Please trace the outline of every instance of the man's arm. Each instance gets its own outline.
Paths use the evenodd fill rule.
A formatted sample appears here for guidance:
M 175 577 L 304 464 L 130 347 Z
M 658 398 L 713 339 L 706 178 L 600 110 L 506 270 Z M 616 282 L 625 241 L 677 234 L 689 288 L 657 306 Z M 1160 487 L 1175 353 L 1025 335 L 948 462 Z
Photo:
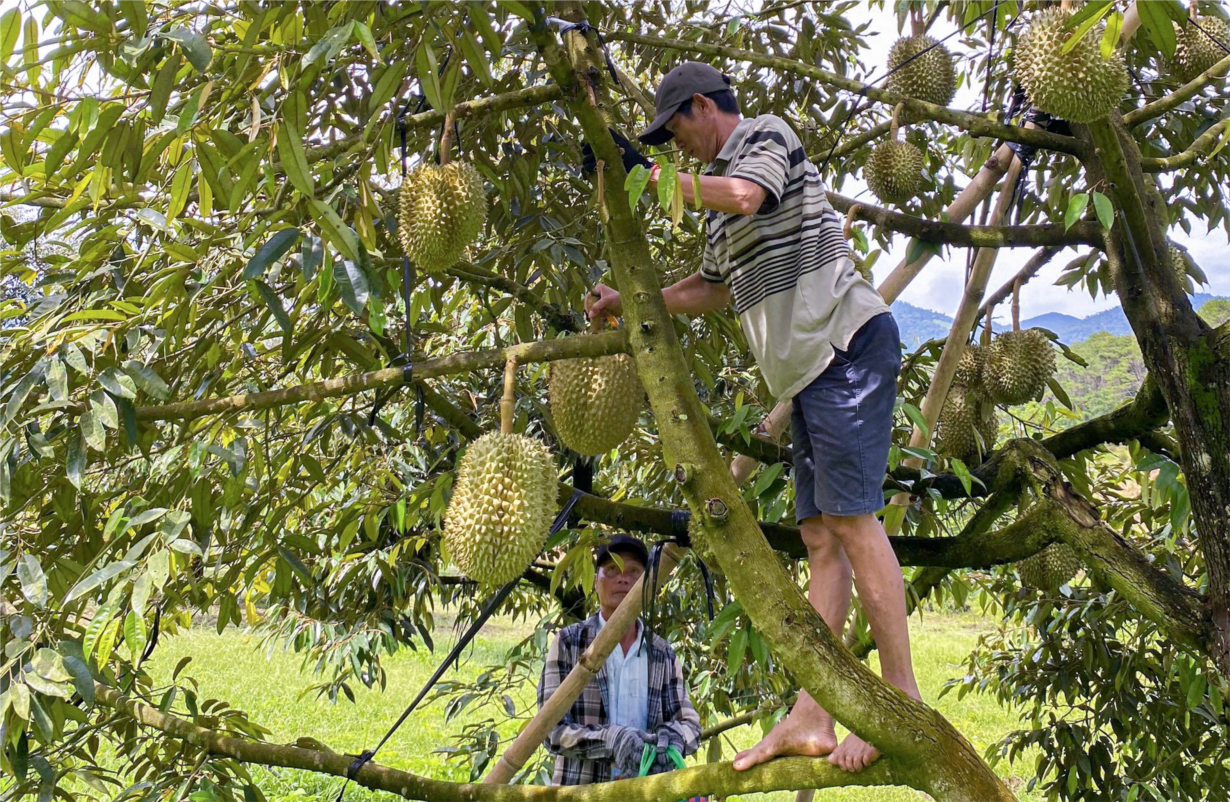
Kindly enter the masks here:
M 700 175 L 699 179 L 701 194 L 701 205 L 705 208 L 733 214 L 752 215 L 761 209 L 766 197 L 766 190 L 757 183 L 743 178 L 706 175 Z M 689 204 L 695 204 L 695 192 L 694 179 L 691 174 L 681 173 L 677 177 L 681 183 L 684 200 Z M 658 176 L 658 170 L 652 170 L 650 185 L 656 187 Z
M 724 283 L 708 281 L 698 272 L 665 288 L 662 294 L 668 313 L 695 316 L 708 312 L 720 310 L 730 303 L 731 293 Z M 622 304 L 619 292 L 604 284 L 598 284 L 586 299 L 587 316 L 592 320 L 606 314 L 618 317 L 622 315 Z
M 679 660 L 672 650 L 668 650 L 668 661 L 666 681 L 663 691 L 666 697 L 663 706 L 663 710 L 676 709 L 676 713 L 671 719 L 664 721 L 657 734 L 657 742 L 664 752 L 666 746 L 674 745 L 684 757 L 698 751 L 701 730 L 699 717 L 688 697 L 687 687 Z

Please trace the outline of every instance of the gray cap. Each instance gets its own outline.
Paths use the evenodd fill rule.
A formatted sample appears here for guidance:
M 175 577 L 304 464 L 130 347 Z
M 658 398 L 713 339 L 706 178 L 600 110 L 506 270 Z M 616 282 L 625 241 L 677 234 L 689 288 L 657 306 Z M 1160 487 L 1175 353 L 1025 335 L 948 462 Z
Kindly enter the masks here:
M 650 125 L 637 138 L 646 145 L 661 145 L 674 137 L 664 126 L 676 112 L 696 94 L 704 95 L 729 89 L 732 78 L 723 74 L 710 65 L 702 62 L 689 61 L 681 64 L 670 71 L 662 80 L 655 95 L 656 116 Z

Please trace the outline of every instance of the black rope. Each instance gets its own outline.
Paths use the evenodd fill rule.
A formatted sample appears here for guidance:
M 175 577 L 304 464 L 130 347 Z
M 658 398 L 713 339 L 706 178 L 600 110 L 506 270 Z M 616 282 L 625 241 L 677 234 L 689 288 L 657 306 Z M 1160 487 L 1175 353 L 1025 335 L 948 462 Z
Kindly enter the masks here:
M 1199 24 L 1196 19 L 1189 17 L 1189 21 L 1220 49 L 1225 53 L 1230 54 L 1230 48 L 1219 40 Z
M 480 612 L 419 692 L 373 749 L 363 751 L 351 762 L 346 771 L 346 778 L 335 800 L 340 802 L 350 781 L 354 779 L 363 766 L 370 761 L 417 707 L 447 670 L 451 667 L 461 653 L 473 640 L 486 622 L 506 599 L 521 579 L 517 577 L 504 585 L 486 603 Z M 555 534 L 565 525 L 573 508 L 584 492 L 577 490 L 559 512 L 552 523 L 548 536 Z
M 992 8 L 966 23 L 953 32 L 908 58 L 896 67 L 890 70 L 883 76 L 870 83 L 864 83 L 863 87 L 855 94 L 861 99 L 866 97 L 866 92 L 912 62 L 959 34 L 997 10 L 1002 0 L 996 0 Z M 861 100 L 853 105 L 842 122 L 832 145 L 820 167 L 822 175 L 842 138 L 849 121 L 858 113 L 863 110 L 860 106 Z M 1022 14 L 1018 14 L 1008 26 L 1006 31 L 1011 29 Z
M 680 547 L 692 548 L 691 535 L 688 528 L 691 515 L 690 511 L 685 509 L 671 511 L 671 537 Z M 699 556 L 695 554 L 697 564 L 701 574 L 705 590 L 707 613 L 709 622 L 714 619 L 714 609 L 715 595 L 711 575 L 705 563 Z
M 557 17 L 548 16 L 544 19 L 546 24 L 557 26 L 558 32 L 562 34 L 575 30 L 584 35 L 590 32 L 594 32 L 603 52 L 604 59 L 609 73 L 616 84 L 620 84 L 618 73 L 609 53 L 609 49 L 603 38 L 599 29 L 587 21 L 583 21 L 574 23 Z

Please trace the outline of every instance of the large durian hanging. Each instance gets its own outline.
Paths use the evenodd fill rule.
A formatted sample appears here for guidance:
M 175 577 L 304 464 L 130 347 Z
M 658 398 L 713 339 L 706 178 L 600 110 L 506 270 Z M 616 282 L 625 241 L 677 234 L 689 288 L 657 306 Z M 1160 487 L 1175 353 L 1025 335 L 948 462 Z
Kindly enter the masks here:
M 1066 543 L 1056 541 L 1035 554 L 1017 563 L 1016 568 L 1024 586 L 1052 592 L 1075 577 L 1082 567 L 1079 559 L 1074 549 Z
M 922 187 L 924 160 L 922 152 L 914 145 L 899 138 L 899 127 L 898 120 L 901 109 L 900 104 L 894 112 L 890 138 L 877 144 L 868 157 L 864 167 L 864 177 L 872 193 L 883 202 L 889 204 L 900 204 L 914 197 Z
M 480 234 L 486 219 L 487 206 L 483 181 L 477 169 L 469 162 L 449 161 L 451 119 L 446 119 L 440 146 L 441 161 L 439 165 L 423 164 L 412 171 L 404 178 L 399 193 L 398 237 L 407 257 L 421 270 L 428 273 L 439 273 L 456 264 Z
M 514 363 L 510 360 L 506 373 L 504 397 L 501 404 L 501 431 L 489 433 L 472 442 L 462 459 L 453 493 L 446 511 L 443 537 L 454 562 L 470 578 L 486 586 L 502 585 L 521 575 L 541 551 L 545 543 L 556 507 L 557 476 L 553 459 L 545 446 L 532 438 L 512 432 Z
M 994 404 L 975 389 L 954 383 L 950 389 L 937 422 L 935 440 L 936 450 L 943 455 L 961 460 L 969 465 L 976 465 L 993 448 L 998 436 L 998 422 Z
M 954 383 L 968 388 L 981 389 L 982 385 L 982 375 L 985 358 L 985 348 L 975 342 L 966 345 L 954 377 Z
M 1227 55 L 1214 41 L 1225 43 L 1230 41 L 1230 25 L 1218 16 L 1195 16 L 1195 25 L 1189 20 L 1181 27 L 1176 24 L 1176 45 L 1173 57 L 1167 61 L 1167 70 L 1179 81 L 1185 83 L 1194 79 Z
M 631 433 L 644 406 L 644 393 L 632 359 L 628 354 L 560 360 L 549 363 L 549 405 L 556 432 L 567 446 L 581 455 L 596 456 L 607 452 L 624 442 Z
M 899 38 L 891 48 L 888 61 L 889 74 L 885 85 L 888 90 L 936 105 L 946 106 L 954 97 L 956 89 L 956 71 L 952 55 L 944 46 L 925 34 Z
M 1056 370 L 1055 352 L 1050 339 L 1041 329 L 1028 329 L 1003 333 L 996 336 L 987 349 L 982 374 L 983 386 L 991 399 L 999 404 L 1017 404 L 1040 398 Z
M 1109 58 L 1104 58 L 1101 51 L 1102 25 L 1087 33 L 1072 49 L 1064 54 L 1063 49 L 1075 32 L 1064 28 L 1072 12 L 1053 6 L 1040 12 L 1018 41 L 1015 53 L 1015 76 L 1030 103 L 1039 110 L 1071 122 L 1087 123 L 1102 119 L 1119 106 L 1128 88 L 1128 76 L 1122 54 L 1115 49 Z

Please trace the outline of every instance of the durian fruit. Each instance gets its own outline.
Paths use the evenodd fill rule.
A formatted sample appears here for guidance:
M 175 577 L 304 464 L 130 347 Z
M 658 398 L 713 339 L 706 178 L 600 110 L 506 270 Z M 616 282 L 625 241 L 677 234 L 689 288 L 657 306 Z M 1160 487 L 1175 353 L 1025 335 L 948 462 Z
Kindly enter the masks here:
M 644 394 L 632 358 L 624 353 L 611 356 L 553 361 L 550 365 L 549 404 L 556 431 L 566 446 L 587 457 L 602 454 L 621 444 L 633 430 L 644 404 Z
M 1017 43 L 1015 75 L 1030 103 L 1037 109 L 1070 122 L 1087 123 L 1102 119 L 1120 104 L 1128 87 L 1128 76 L 1122 55 L 1118 50 L 1113 51 L 1109 59 L 1103 57 L 1101 51 L 1102 25 L 1087 33 L 1076 46 L 1066 53 L 1061 50 L 1075 32 L 1064 28 L 1072 12 L 1052 6 L 1038 14 Z
M 954 97 L 956 89 L 956 71 L 952 55 L 942 44 L 937 46 L 937 40 L 925 35 L 898 38 L 890 50 L 888 64 L 890 71 L 886 85 L 888 90 L 936 105 L 946 106 Z M 924 50 L 928 51 L 897 70 L 898 66 Z
M 1023 585 L 1041 590 L 1053 591 L 1072 579 L 1081 570 L 1081 562 L 1073 549 L 1065 543 L 1056 541 L 1037 553 L 1017 563 L 1016 568 Z
M 1167 63 L 1167 69 L 1177 80 L 1184 83 L 1189 82 L 1221 60 L 1226 54 L 1210 39 L 1210 35 L 1224 44 L 1230 39 L 1230 27 L 1225 20 L 1215 16 L 1201 16 L 1197 17 L 1195 26 L 1187 22 L 1181 27 L 1176 24 L 1176 45 L 1173 57 Z
M 864 177 L 872 193 L 883 202 L 889 204 L 901 204 L 915 196 L 923 184 L 923 153 L 910 142 L 898 141 L 895 137 L 877 144 L 869 156 L 864 167 Z
M 953 384 L 946 399 L 937 422 L 935 438 L 936 450 L 945 456 L 960 459 L 968 465 L 978 464 L 983 456 L 992 449 L 998 435 L 998 422 L 994 404 L 977 391 L 963 385 Z
M 866 257 L 860 257 L 857 253 L 852 253 L 851 256 L 856 272 L 874 286 L 874 277 L 871 265 L 869 261 Z
M 970 388 L 982 388 L 982 375 L 985 358 L 985 350 L 980 344 L 972 343 L 966 345 L 954 377 L 954 383 Z
M 408 174 L 402 183 L 399 194 L 398 236 L 407 257 L 420 269 L 428 273 L 440 273 L 453 265 L 463 256 L 465 249 L 477 239 L 486 219 L 486 201 L 483 181 L 477 169 L 468 162 L 453 161 L 442 165 L 424 164 Z
M 982 374 L 983 386 L 987 394 L 994 402 L 1002 404 L 1019 404 L 1038 398 L 1045 390 L 1056 369 L 1054 349 L 1049 338 L 1040 329 L 1028 329 L 998 334 L 987 348 Z
M 444 539 L 455 563 L 470 578 L 484 585 L 501 585 L 521 575 L 540 552 L 546 540 L 556 506 L 557 476 L 553 461 L 546 447 L 534 439 L 514 433 L 491 432 L 474 441 L 464 454 L 445 518 Z

